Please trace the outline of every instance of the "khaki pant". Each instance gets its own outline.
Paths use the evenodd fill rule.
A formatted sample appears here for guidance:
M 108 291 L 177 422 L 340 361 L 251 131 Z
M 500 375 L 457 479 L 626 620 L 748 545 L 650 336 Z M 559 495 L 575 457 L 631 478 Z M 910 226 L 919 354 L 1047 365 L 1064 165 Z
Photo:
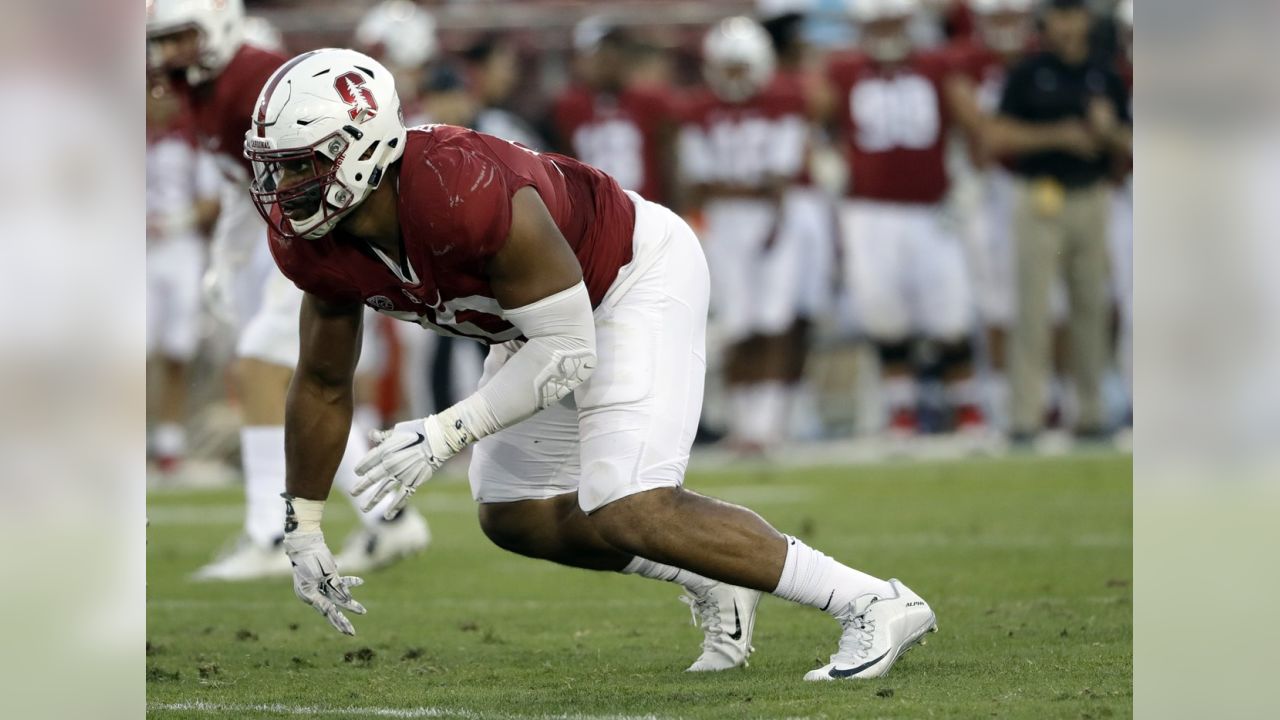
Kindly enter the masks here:
M 1019 180 L 1014 220 L 1018 306 L 1010 346 L 1013 432 L 1026 433 L 1038 431 L 1043 423 L 1045 386 L 1050 369 L 1051 346 L 1050 289 L 1056 276 L 1064 274 L 1069 300 L 1070 370 L 1075 381 L 1079 411 L 1076 428 L 1087 431 L 1102 429 L 1104 419 L 1100 386 L 1107 356 L 1109 283 L 1108 230 L 1109 196 L 1105 182 L 1056 195 L 1027 181 Z

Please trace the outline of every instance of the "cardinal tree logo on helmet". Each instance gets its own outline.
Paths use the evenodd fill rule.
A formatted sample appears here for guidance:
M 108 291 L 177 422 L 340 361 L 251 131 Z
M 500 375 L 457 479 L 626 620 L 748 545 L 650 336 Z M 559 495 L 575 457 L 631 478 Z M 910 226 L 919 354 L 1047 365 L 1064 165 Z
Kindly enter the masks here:
M 352 106 L 348 111 L 349 118 L 353 121 L 363 123 L 377 116 L 378 110 L 378 102 L 366 84 L 366 79 L 359 73 L 352 70 L 336 78 L 334 86 L 340 98 L 347 104 Z
M 393 303 L 388 297 L 380 295 L 375 295 L 365 299 L 366 304 L 378 310 L 391 310 L 395 307 Z

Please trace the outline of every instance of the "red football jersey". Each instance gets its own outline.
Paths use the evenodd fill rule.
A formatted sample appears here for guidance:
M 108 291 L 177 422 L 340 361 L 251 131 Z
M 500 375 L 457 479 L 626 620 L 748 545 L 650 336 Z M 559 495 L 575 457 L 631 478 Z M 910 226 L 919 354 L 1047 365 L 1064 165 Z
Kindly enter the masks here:
M 273 72 L 287 61 L 281 54 L 243 44 L 214 80 L 192 87 L 181 81 L 175 83 L 175 90 L 182 94 L 193 119 L 195 132 L 202 147 L 217 158 L 222 169 L 235 180 L 247 184 L 252 171 L 250 165 L 243 152 L 245 134 L 250 128 L 250 120 L 254 112 L 258 95 Z
M 743 102 L 733 103 L 721 99 L 709 90 L 700 90 L 689 99 L 682 117 L 680 144 L 681 172 L 687 180 L 696 183 L 722 183 L 744 188 L 763 189 L 770 178 L 784 178 L 794 183 L 801 182 L 806 175 L 809 146 L 809 127 L 806 97 L 797 83 L 780 80 L 771 83 L 759 93 Z
M 672 93 L 657 87 L 630 87 L 616 95 L 578 86 L 568 89 L 556 100 L 554 118 L 557 132 L 574 157 L 610 175 L 624 188 L 638 193 L 647 199 L 660 203 L 666 201 L 661 138 L 663 124 L 676 114 L 677 101 Z
M 331 302 L 362 302 L 385 314 L 443 332 L 494 344 L 520 338 L 520 331 L 503 319 L 486 274 L 487 261 L 505 245 L 512 221 L 511 196 L 520 188 L 533 185 L 579 260 L 592 303 L 597 306 L 616 278 L 620 268 L 631 261 L 635 209 L 632 201 L 611 177 L 569 157 L 530 150 L 495 137 L 455 126 L 431 125 L 409 129 L 399 172 L 398 212 L 408 274 L 393 270 L 363 242 L 330 234 L 318 240 L 286 240 L 273 232 L 269 246 L 281 271 L 303 290 Z
M 949 112 L 944 101 L 943 83 L 952 66 L 945 54 L 917 51 L 899 65 L 881 65 L 859 51 L 831 57 L 828 67 L 828 75 L 835 92 L 840 130 L 852 171 L 849 193 L 852 197 L 906 203 L 937 203 L 947 192 L 949 182 L 945 160 L 945 142 L 950 126 Z

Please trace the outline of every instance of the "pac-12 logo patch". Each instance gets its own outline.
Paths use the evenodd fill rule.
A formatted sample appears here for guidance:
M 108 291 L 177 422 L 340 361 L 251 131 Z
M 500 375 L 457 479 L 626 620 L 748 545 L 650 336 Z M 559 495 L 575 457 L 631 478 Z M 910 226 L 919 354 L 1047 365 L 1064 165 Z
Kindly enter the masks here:
M 378 103 L 372 92 L 366 85 L 366 79 L 359 73 L 352 70 L 336 78 L 334 82 L 335 89 L 343 101 L 350 106 L 349 113 L 350 120 L 362 123 L 375 117 L 378 111 Z
M 389 297 L 377 295 L 365 299 L 365 303 L 377 310 L 389 311 L 395 307 Z

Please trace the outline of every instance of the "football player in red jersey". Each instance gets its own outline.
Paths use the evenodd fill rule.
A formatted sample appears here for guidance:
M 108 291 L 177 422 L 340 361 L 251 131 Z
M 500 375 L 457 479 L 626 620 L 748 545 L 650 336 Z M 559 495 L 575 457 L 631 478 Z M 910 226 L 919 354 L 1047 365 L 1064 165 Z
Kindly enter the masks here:
M 863 331 L 878 345 L 883 375 L 882 393 L 892 435 L 908 437 L 917 431 L 917 395 L 912 357 L 915 339 L 932 340 L 940 351 L 948 398 L 957 430 L 979 436 L 985 425 L 980 392 L 973 375 L 971 333 L 974 305 L 962 243 L 949 225 L 942 206 L 949 187 L 944 146 L 952 128 L 952 115 L 943 86 L 954 70 L 947 56 L 914 48 L 907 26 L 917 8 L 916 0 L 861 0 L 854 7 L 862 50 L 831 56 L 828 71 L 835 94 L 839 132 L 846 146 L 853 179 L 841 211 L 848 282 Z
M 1033 0 L 972 0 L 969 4 L 975 19 L 975 34 L 947 48 L 960 71 L 948 77 L 947 91 L 958 122 L 965 130 L 969 141 L 969 163 L 962 172 L 977 173 L 976 188 L 980 198 L 974 207 L 964 207 L 963 229 L 969 247 L 978 316 L 985 329 L 989 371 L 986 393 L 994 424 L 1004 430 L 1009 395 L 1006 371 L 1006 348 L 1008 332 L 1016 307 L 1012 229 L 1015 194 L 1015 180 L 1000 158 L 993 158 L 982 140 L 989 119 L 996 113 L 1008 71 L 1035 42 Z M 1065 316 L 1065 292 L 1059 287 L 1054 294 L 1054 315 L 1059 324 Z M 1055 390 L 1063 386 L 1059 378 L 1052 384 Z
M 204 267 L 204 237 L 217 211 L 217 195 L 223 183 L 209 156 L 198 151 L 190 132 L 188 115 L 181 113 L 175 98 L 162 79 L 148 87 L 146 106 L 147 149 L 146 153 L 147 357 L 148 375 L 158 379 L 157 392 L 148 394 L 148 456 L 166 480 L 177 480 L 187 448 L 186 428 L 188 367 L 197 350 L 200 327 L 201 278 Z
M 244 150 L 255 167 L 250 193 L 272 228 L 271 249 L 281 270 L 306 292 L 301 318 L 302 350 L 288 397 L 286 549 L 294 563 L 294 591 L 346 635 L 355 631 L 343 611 L 365 612 L 349 591 L 362 581 L 342 575 L 321 534 L 321 516 L 351 423 L 353 370 L 359 355 L 363 306 L 437 331 L 476 338 L 491 346 L 480 390 L 439 413 L 372 433 L 375 446 L 357 467 L 370 507 L 390 497 L 396 513 L 450 456 L 473 446 L 470 479 L 482 529 L 497 545 L 517 553 L 582 568 L 632 573 L 682 584 L 705 629 L 703 652 L 689 670 L 722 670 L 746 663 L 761 590 L 827 611 L 840 621 L 843 635 L 830 663 L 805 677 L 816 680 L 880 676 L 936 622 L 927 604 L 897 580 L 884 581 L 852 569 L 775 530 L 755 513 L 681 488 L 702 400 L 709 277 L 698 239 L 679 215 L 627 191 L 602 172 L 563 155 L 541 154 L 489 135 L 453 126 L 403 127 L 394 85 L 378 62 L 352 50 L 318 50 L 292 59 L 263 88 Z
M 797 321 L 801 289 L 814 271 L 807 264 L 805 240 L 792 222 L 783 224 L 785 216 L 797 212 L 785 202 L 791 185 L 805 172 L 809 146 L 809 125 L 806 98 L 797 85 L 779 81 L 774 74 L 775 61 L 770 38 L 759 24 L 747 17 L 734 17 L 717 24 L 707 33 L 703 46 L 703 68 L 707 86 L 689 98 L 679 137 L 681 175 L 703 212 L 712 285 L 712 308 L 728 343 L 725 373 L 730 405 L 728 442 L 741 453 L 761 453 L 788 438 L 790 370 L 799 363 L 792 355 L 800 351 L 790 333 Z
M 302 294 L 273 267 L 265 241 L 265 229 L 246 192 L 224 192 L 210 258 L 237 328 L 237 371 L 242 409 L 241 450 L 246 492 L 245 531 L 232 550 L 196 572 L 197 579 L 238 580 L 289 573 L 289 564 L 282 548 L 279 525 L 284 516 L 284 504 L 278 497 L 284 486 L 284 396 L 298 353 L 296 322 Z M 241 187 L 249 180 L 249 166 L 242 153 L 244 134 L 261 85 L 286 60 L 281 55 L 243 43 L 244 15 L 241 0 L 150 0 L 147 4 L 147 31 L 151 64 L 167 76 L 192 117 L 195 134 L 203 148 L 213 154 L 224 175 Z M 364 530 L 380 534 L 380 543 L 371 546 L 361 533 L 345 546 L 343 555 L 350 565 L 382 564 L 425 547 L 429 535 L 425 521 L 415 512 L 399 523 L 367 523 Z M 347 444 L 351 449 L 338 477 L 346 487 L 355 485 L 354 461 L 368 448 L 361 433 L 352 431 Z
M 642 85 L 631 80 L 638 43 L 627 30 L 610 25 L 600 17 L 583 20 L 575 29 L 574 40 L 578 56 L 578 81 L 556 99 L 553 115 L 560 150 L 609 174 L 625 189 L 634 191 L 652 202 L 668 202 L 673 136 L 672 120 L 678 104 L 671 92 L 660 86 Z

